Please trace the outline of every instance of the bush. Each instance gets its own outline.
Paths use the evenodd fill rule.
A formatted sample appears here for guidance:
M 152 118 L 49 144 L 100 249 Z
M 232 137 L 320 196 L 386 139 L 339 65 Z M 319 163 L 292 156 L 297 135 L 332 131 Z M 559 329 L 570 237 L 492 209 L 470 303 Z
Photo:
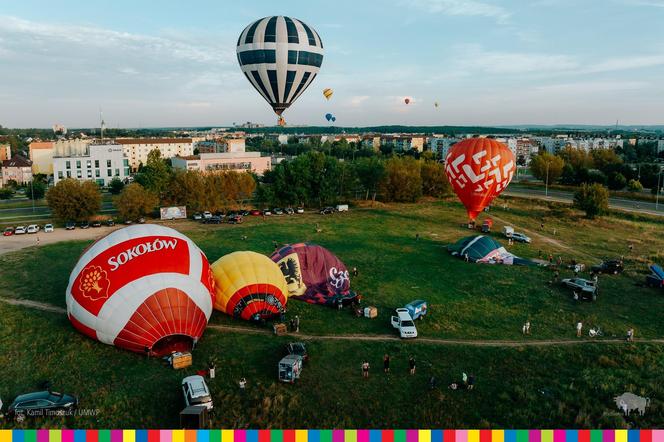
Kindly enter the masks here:
M 116 195 L 120 194 L 123 189 L 125 185 L 118 177 L 114 177 L 110 182 L 108 186 L 108 189 L 111 194 Z
M 587 218 L 592 219 L 607 212 L 608 210 L 608 200 L 609 194 L 608 189 L 600 184 L 597 183 L 593 184 L 583 184 L 579 190 L 574 195 L 574 206 L 584 211 Z
M 99 211 L 101 207 L 101 196 L 97 184 L 91 181 L 87 181 L 81 182 L 75 179 L 69 178 L 60 181 L 46 193 L 46 197 L 48 205 L 56 219 L 62 221 L 83 221 L 88 219 Z
M 435 197 L 441 197 L 446 196 L 452 193 L 452 188 L 446 175 L 443 164 L 433 161 L 424 161 L 421 165 L 421 173 L 423 192 L 424 195 Z
M 0 199 L 5 200 L 12 198 L 14 191 L 12 188 L 8 187 L 4 188 L 0 188 Z
M 608 185 L 609 189 L 614 190 L 621 190 L 627 185 L 627 181 L 624 175 L 618 172 L 613 172 L 608 175 Z
M 637 180 L 631 179 L 627 184 L 627 190 L 631 192 L 640 192 L 644 189 L 643 188 L 642 184 Z

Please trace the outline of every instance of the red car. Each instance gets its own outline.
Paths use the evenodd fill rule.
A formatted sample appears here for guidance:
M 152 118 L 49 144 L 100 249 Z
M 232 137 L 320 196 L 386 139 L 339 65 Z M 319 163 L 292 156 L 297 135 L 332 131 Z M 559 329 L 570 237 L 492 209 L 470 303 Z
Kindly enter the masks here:
M 12 227 L 7 227 L 3 232 L 3 236 L 10 236 L 14 234 L 14 228 Z
M 262 215 L 262 211 L 255 209 L 250 211 L 250 215 L 255 216 L 260 216 Z

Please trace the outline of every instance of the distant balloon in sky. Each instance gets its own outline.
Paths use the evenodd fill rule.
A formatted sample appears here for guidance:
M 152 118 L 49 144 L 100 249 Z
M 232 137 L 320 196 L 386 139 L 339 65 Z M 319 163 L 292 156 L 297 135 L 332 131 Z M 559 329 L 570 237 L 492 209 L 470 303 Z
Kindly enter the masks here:
M 434 105 L 437 109 L 439 107 L 439 103 L 436 101 L 434 104 Z
M 404 100 L 405 104 L 409 104 L 411 100 L 410 98 L 406 97 Z
M 333 90 L 329 88 L 325 88 L 323 91 L 323 93 L 324 97 L 328 100 L 332 97 L 333 93 Z
M 282 16 L 272 16 L 260 19 L 252 23 L 241 32 L 237 44 L 237 58 L 243 72 L 248 80 L 279 116 L 307 89 L 319 72 L 324 53 L 322 41 L 317 31 L 298 19 Z
M 333 121 L 331 122 L 335 122 L 336 121 L 336 117 L 333 116 L 331 120 Z
M 445 172 L 455 192 L 466 208 L 470 221 L 474 220 L 483 209 L 509 185 L 516 168 L 515 157 L 511 150 L 505 145 L 493 139 L 485 138 L 470 138 L 455 144 L 448 153 L 445 162 Z
M 325 117 L 328 122 L 332 120 L 333 116 L 331 113 L 327 113 L 325 116 Z

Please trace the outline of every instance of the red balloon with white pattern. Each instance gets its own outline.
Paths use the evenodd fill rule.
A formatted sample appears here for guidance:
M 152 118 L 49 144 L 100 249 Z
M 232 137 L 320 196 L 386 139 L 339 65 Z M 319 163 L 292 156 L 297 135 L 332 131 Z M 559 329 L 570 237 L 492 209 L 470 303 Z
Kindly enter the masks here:
M 511 150 L 504 144 L 489 138 L 469 138 L 454 145 L 447 154 L 445 162 L 445 172 L 455 192 L 466 208 L 470 220 L 473 221 L 484 208 L 508 186 L 516 169 L 515 157 Z
M 172 228 L 150 224 L 142 224 L 119 229 L 100 239 L 85 250 L 71 274 L 66 295 L 68 317 L 76 329 L 93 339 L 132 351 L 160 356 L 176 351 L 189 351 L 202 335 L 212 312 L 214 300 L 214 281 L 206 255 L 188 238 Z

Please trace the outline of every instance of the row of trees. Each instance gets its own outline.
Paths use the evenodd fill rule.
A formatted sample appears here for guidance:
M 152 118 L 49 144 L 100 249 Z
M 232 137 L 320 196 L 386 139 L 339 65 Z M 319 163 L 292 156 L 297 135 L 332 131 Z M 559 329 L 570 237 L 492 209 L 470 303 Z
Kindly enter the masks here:
M 621 190 L 626 189 L 633 192 L 639 192 L 645 187 L 656 193 L 659 170 L 659 166 L 655 164 L 644 164 L 636 167 L 626 164 L 622 158 L 612 149 L 596 149 L 589 152 L 582 149 L 567 147 L 555 155 L 543 152 L 533 157 L 530 164 L 530 170 L 535 177 L 550 184 L 558 182 L 567 185 L 576 185 L 597 183 L 606 186 L 612 190 Z

